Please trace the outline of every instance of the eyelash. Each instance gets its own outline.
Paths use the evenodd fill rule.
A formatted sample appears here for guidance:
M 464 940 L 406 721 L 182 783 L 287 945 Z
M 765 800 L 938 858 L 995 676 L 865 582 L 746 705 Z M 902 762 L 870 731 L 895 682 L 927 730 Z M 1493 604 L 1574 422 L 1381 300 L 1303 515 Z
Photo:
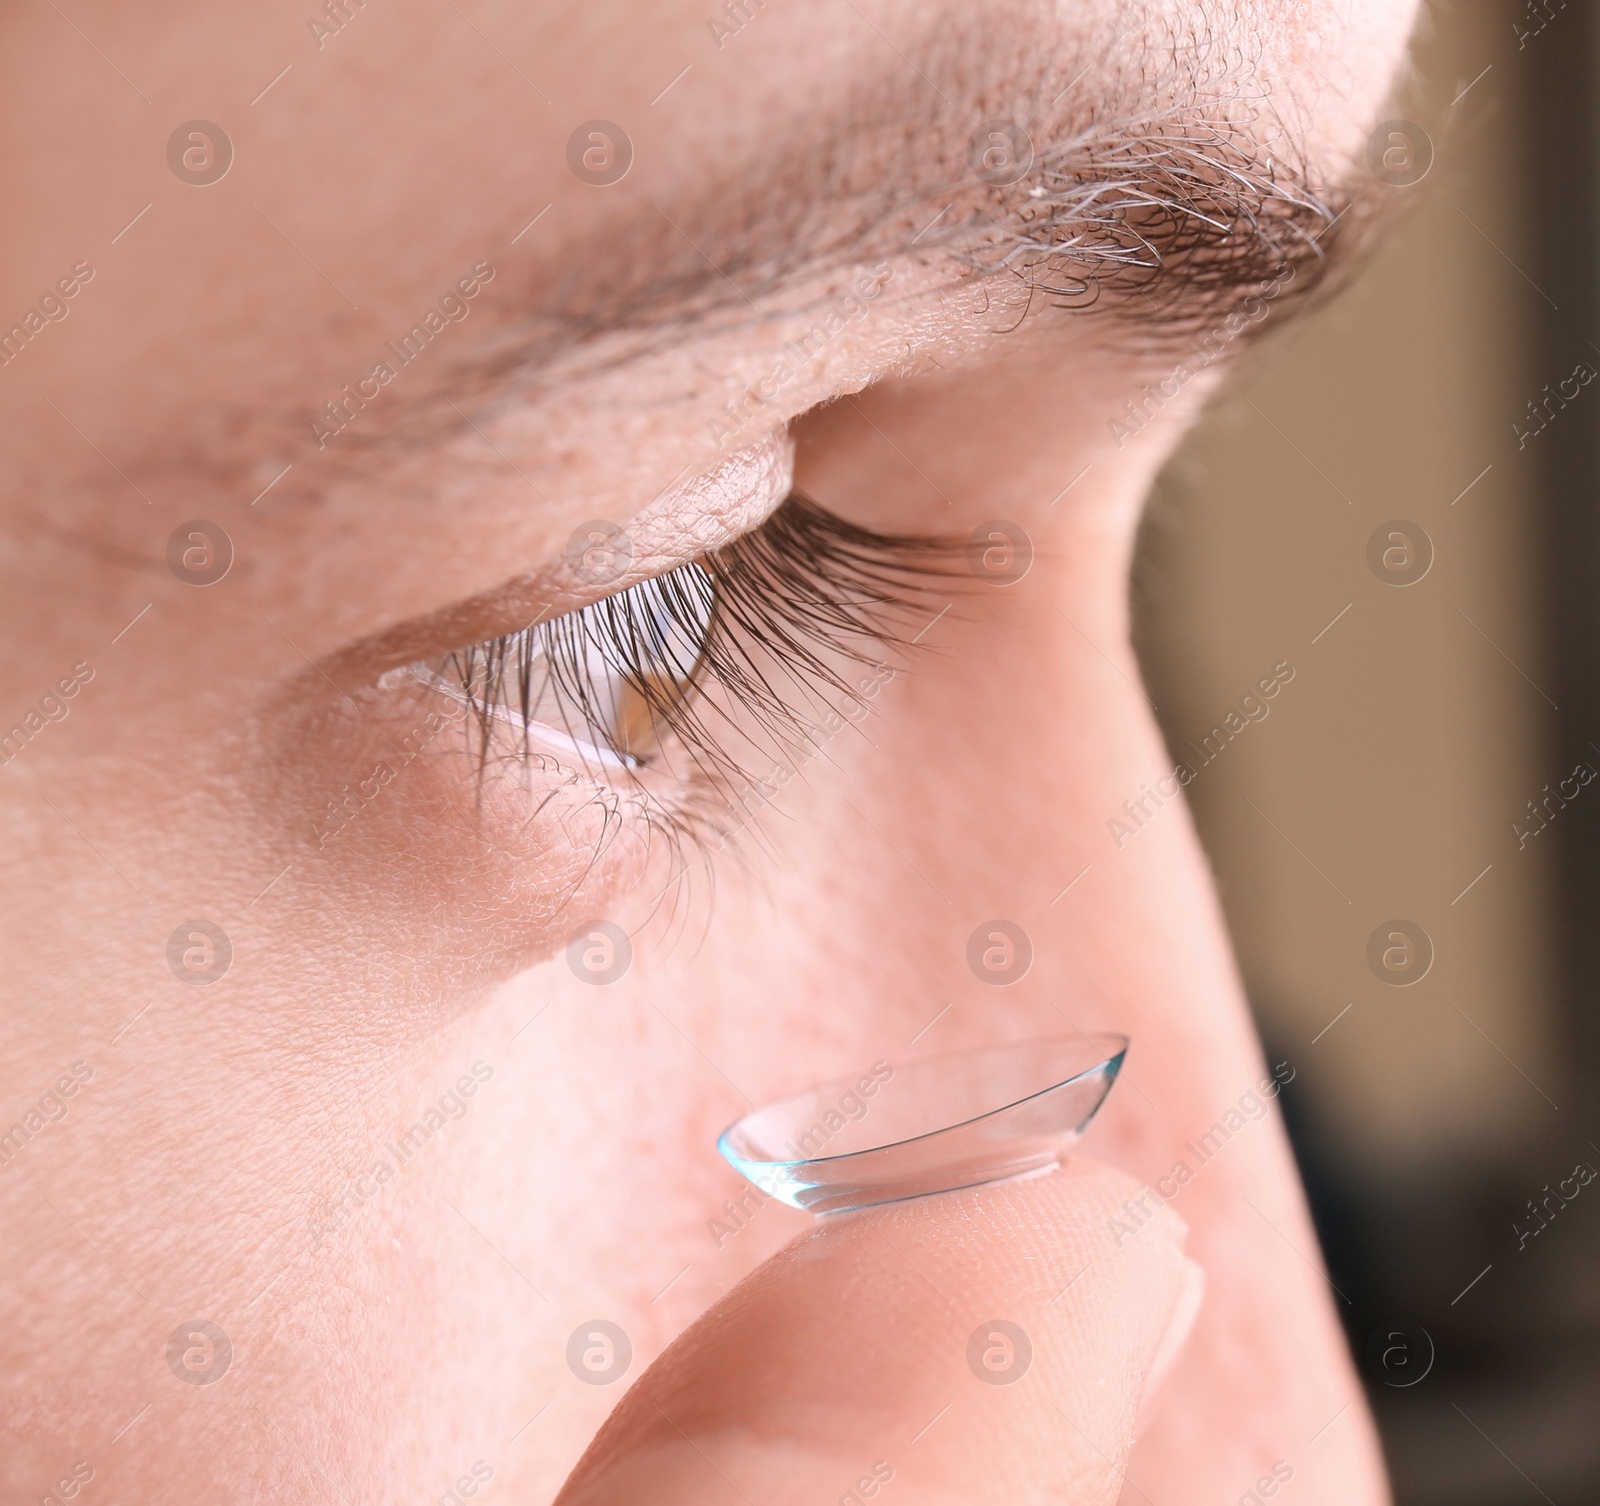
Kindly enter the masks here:
M 702 836 L 725 825 L 734 808 L 733 791 L 747 775 L 740 756 L 726 745 L 731 739 L 786 760 L 816 736 L 808 712 L 830 701 L 860 703 L 863 697 L 846 676 L 852 668 L 881 666 L 883 653 L 910 646 L 903 629 L 929 604 L 939 580 L 956 575 L 962 546 L 934 538 L 882 534 L 855 526 L 794 491 L 763 525 L 718 550 L 576 611 L 454 652 L 434 674 L 433 683 L 470 709 L 481 776 L 492 756 L 508 754 L 525 764 L 537 759 L 533 743 L 554 741 L 583 763 L 639 784 L 642 770 L 668 765 L 679 750 L 687 762 L 676 799 L 646 798 L 647 816 L 655 823 Z M 565 731 L 536 715 L 548 698 L 559 707 Z

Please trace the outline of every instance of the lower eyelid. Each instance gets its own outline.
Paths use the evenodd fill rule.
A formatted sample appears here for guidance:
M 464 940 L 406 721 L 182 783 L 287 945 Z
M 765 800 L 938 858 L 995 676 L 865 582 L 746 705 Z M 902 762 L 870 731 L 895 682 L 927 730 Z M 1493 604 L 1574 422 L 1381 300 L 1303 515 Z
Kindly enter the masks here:
M 420 949 L 435 947 L 444 967 L 458 969 L 462 936 L 471 936 L 472 966 L 496 977 L 546 958 L 564 944 L 572 927 L 591 914 L 604 914 L 641 879 L 652 856 L 626 777 L 599 778 L 601 755 L 534 743 L 528 759 L 480 761 L 472 711 L 413 670 L 391 672 L 331 704 L 326 680 L 317 666 L 310 666 L 253 708 L 238 750 L 242 761 L 237 777 L 244 840 L 258 845 L 252 864 L 262 869 L 260 910 L 285 903 L 328 922 L 332 946 L 367 924 L 408 926 Z

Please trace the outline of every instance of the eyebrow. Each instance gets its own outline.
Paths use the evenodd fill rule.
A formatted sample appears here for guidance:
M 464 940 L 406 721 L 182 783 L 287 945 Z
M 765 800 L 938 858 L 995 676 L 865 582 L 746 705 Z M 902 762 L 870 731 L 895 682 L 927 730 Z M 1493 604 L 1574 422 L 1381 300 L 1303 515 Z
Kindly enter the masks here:
M 536 388 L 540 370 L 560 361 L 564 378 L 586 353 L 610 366 L 707 325 L 738 326 L 797 311 L 795 289 L 821 274 L 907 254 L 948 265 L 951 285 L 978 280 L 1001 299 L 1042 300 L 1068 314 L 1109 316 L 1142 341 L 1179 338 L 1271 285 L 1298 307 L 1371 242 L 1380 200 L 1360 177 L 1321 182 L 1291 129 L 1264 105 L 1252 74 L 1205 75 L 1205 55 L 1172 45 L 1182 68 L 1157 79 L 1126 71 L 1104 75 L 1099 90 L 1060 90 L 1095 68 L 1070 54 L 1049 65 L 991 61 L 956 110 L 916 64 L 917 82 L 852 102 L 816 140 L 796 142 L 754 185 L 735 178 L 666 208 L 652 201 L 555 258 L 562 268 L 528 315 L 523 339 L 503 347 L 479 374 L 490 381 L 518 378 Z M 1029 170 L 1013 183 L 988 183 L 972 169 L 974 122 L 1001 95 L 1012 100 L 1010 118 L 989 124 L 1022 126 L 1034 154 Z

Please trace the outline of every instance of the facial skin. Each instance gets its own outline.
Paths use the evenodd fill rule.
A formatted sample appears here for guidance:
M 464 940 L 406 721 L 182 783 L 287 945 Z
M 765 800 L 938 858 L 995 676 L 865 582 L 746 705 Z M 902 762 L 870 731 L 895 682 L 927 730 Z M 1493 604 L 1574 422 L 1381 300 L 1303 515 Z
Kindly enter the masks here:
M 1375 1 L 939 9 L 886 3 L 756 8 L 718 47 L 702 7 L 369 4 L 316 34 L 293 7 L 81 4 L 7 13 L 0 321 L 18 320 L 81 261 L 93 272 L 2 369 L 6 725 L 57 696 L 1 771 L 6 1125 L 58 1094 L 0 1171 L 0 1476 L 7 1500 L 36 1501 L 86 1460 L 85 1500 L 436 1501 L 482 1460 L 501 1499 L 553 1499 L 624 1386 L 585 1386 L 566 1362 L 569 1335 L 598 1316 L 630 1335 L 629 1382 L 709 1309 L 624 1405 L 568 1487 L 570 1501 L 834 1500 L 884 1460 L 904 1500 L 1232 1501 L 1286 1460 L 1300 1503 L 1382 1501 L 1382 1472 L 1275 1113 L 1254 1123 L 1127 1239 L 1111 1223 L 1265 1077 L 1200 852 L 1177 800 L 1119 849 L 1106 822 L 1170 769 L 1128 649 L 1124 581 L 1143 492 L 1225 364 L 1196 369 L 1121 446 L 1109 426 L 1263 278 L 1260 255 L 1187 250 L 1151 231 L 1170 274 L 1133 292 L 1080 256 L 1004 273 L 1035 178 L 996 190 L 974 181 L 968 143 L 983 121 L 1025 118 L 1053 204 L 1078 183 L 1144 182 L 1117 152 L 1198 119 L 1332 199 L 1353 176 L 1402 54 L 1411 11 Z M 442 701 L 391 670 L 554 615 L 729 541 L 782 501 L 790 469 L 808 496 L 860 525 L 962 540 L 991 518 L 1021 524 L 1036 554 L 1020 583 L 951 586 L 858 731 L 835 737 L 741 843 L 680 864 L 628 805 L 558 770 L 476 780 L 458 727 L 426 722 Z M 1085 1159 L 1052 1178 L 936 1198 L 810 1231 L 801 1216 L 767 1206 L 718 1239 L 739 1186 L 711 1145 L 746 1108 L 872 1062 L 1074 1029 L 1121 1029 L 1136 1043 Z M 470 309 L 331 434 L 326 409 L 447 293 Z M 981 1387 L 965 1363 L 968 1335 L 999 1315 L 1032 1332 L 1038 1369 L 1015 1387 Z M 967 969 L 966 938 L 994 915 L 1022 924 L 1036 953 L 1023 981 L 995 989 Z M 601 518 L 634 536 L 633 573 L 596 592 L 566 560 L 573 530 Z M 604 988 L 576 978 L 562 951 L 576 929 L 608 917 L 633 936 L 631 970 Z M 235 554 L 223 580 L 197 587 L 168 567 L 168 537 L 194 518 L 220 524 Z M 233 140 L 228 176 L 198 187 L 166 165 L 173 128 L 203 116 Z M 603 188 L 568 169 L 568 136 L 597 117 L 626 127 L 634 164 Z M 199 917 L 227 933 L 232 965 L 205 987 L 176 978 L 167 945 Z M 233 1358 L 215 1385 L 183 1384 L 166 1347 L 200 1319 L 227 1333 Z M 774 363 L 866 278 L 878 291 L 781 382 Z M 1047 294 L 1089 271 L 1109 280 L 1092 310 Z M 438 1123 L 406 1157 L 392 1147 L 431 1108 Z

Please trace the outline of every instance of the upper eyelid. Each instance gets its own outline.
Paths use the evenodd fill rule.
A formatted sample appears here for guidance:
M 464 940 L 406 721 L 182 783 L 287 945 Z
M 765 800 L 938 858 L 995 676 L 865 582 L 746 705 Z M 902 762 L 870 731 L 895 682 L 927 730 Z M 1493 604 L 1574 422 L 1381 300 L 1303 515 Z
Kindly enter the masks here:
M 543 572 L 550 599 L 537 616 L 506 631 L 561 617 L 670 572 L 759 528 L 782 504 L 793 488 L 793 443 L 786 428 L 774 431 L 709 467 L 679 476 L 623 524 L 599 518 L 577 526 L 559 557 Z M 605 545 L 619 561 L 614 574 L 589 568 L 585 556 L 585 532 L 598 522 L 602 531 L 615 529 Z
M 543 565 L 475 596 L 406 621 L 328 656 L 327 669 L 336 683 L 372 683 L 386 671 L 425 661 L 574 612 L 722 547 L 759 527 L 782 503 L 792 488 L 793 446 L 787 428 L 774 430 L 737 452 L 677 478 L 619 526 L 629 538 L 629 565 L 613 579 L 585 580 L 567 557 L 582 522 Z
M 722 546 L 760 526 L 782 504 L 793 485 L 793 443 L 786 427 L 771 431 L 735 452 L 697 468 L 689 463 L 655 497 L 620 523 L 598 519 L 626 538 L 630 565 L 616 577 L 622 586 L 657 575 Z M 554 566 L 565 565 L 578 584 L 571 594 L 577 605 L 610 592 L 594 593 L 575 563 L 574 549 L 586 524 L 578 525 Z

